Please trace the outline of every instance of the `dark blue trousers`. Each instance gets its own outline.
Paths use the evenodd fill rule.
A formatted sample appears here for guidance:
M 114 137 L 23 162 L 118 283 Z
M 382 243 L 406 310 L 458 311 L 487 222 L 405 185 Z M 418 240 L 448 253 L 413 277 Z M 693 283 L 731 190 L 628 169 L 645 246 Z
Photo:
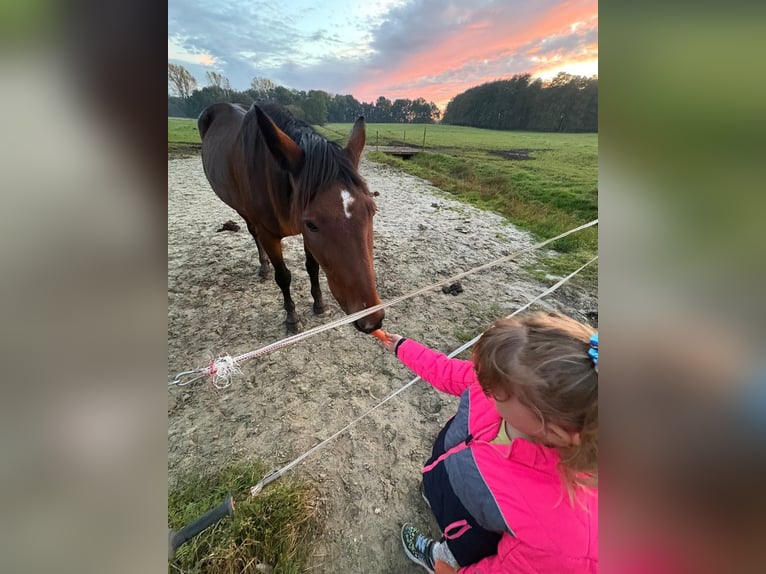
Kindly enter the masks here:
M 469 513 L 452 489 L 443 461 L 423 475 L 423 482 L 424 492 L 442 532 L 452 523 L 465 519 L 471 527 L 457 539 L 445 540 L 450 550 L 460 566 L 466 566 L 475 563 L 488 556 L 497 554 L 498 544 L 501 538 L 502 534 L 483 529 Z M 450 419 L 438 436 L 434 444 L 431 457 L 426 464 L 430 464 L 445 452 L 445 436 L 454 419 Z

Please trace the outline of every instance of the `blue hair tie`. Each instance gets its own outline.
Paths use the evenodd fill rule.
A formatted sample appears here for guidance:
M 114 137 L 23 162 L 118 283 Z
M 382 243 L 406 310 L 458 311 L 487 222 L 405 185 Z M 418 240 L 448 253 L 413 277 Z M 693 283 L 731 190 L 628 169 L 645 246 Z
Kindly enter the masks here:
M 596 372 L 598 373 L 598 333 L 596 333 L 591 336 L 590 341 L 590 348 L 588 352 L 589 357 L 592 359 L 594 366 Z

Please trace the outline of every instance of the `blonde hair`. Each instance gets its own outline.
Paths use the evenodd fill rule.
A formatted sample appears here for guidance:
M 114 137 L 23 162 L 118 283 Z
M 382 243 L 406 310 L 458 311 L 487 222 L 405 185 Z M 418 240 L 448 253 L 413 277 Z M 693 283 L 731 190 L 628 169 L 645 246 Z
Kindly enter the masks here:
M 560 458 L 559 471 L 572 501 L 577 487 L 598 486 L 598 375 L 588 354 L 590 336 L 596 332 L 593 328 L 557 313 L 536 312 L 509 319 L 498 320 L 485 332 L 474 347 L 472 358 L 479 381 L 485 393 L 493 395 L 500 401 L 513 397 L 538 414 L 543 424 L 556 424 L 569 431 L 580 433 L 580 444 L 557 448 Z

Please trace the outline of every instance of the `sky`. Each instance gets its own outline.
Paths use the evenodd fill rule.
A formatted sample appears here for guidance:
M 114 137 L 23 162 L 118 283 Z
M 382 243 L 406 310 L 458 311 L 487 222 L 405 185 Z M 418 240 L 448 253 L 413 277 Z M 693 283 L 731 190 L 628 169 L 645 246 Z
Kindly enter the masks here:
M 598 0 L 322 0 L 284 0 L 280 2 L 215 0 L 168 0 L 168 61 L 185 66 L 205 86 L 205 72 L 218 71 L 228 78 L 233 89 L 245 90 L 256 75 L 297 90 L 321 89 L 332 94 L 352 94 L 358 101 L 373 102 L 379 97 L 416 99 L 420 96 L 444 109 L 451 98 L 473 86 L 527 72 L 547 80 L 562 71 L 589 77 L 598 73 Z

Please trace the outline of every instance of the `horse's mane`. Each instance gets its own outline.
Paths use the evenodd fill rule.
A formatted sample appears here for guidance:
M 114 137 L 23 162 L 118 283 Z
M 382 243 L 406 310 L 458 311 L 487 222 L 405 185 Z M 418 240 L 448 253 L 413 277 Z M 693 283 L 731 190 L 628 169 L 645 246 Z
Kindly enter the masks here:
M 305 122 L 294 117 L 290 111 L 275 103 L 258 104 L 282 131 L 301 147 L 305 154 L 304 164 L 297 180 L 296 201 L 305 205 L 315 196 L 317 192 L 336 180 L 340 180 L 347 187 L 360 187 L 366 189 L 363 181 L 345 150 L 336 143 L 326 139 Z

